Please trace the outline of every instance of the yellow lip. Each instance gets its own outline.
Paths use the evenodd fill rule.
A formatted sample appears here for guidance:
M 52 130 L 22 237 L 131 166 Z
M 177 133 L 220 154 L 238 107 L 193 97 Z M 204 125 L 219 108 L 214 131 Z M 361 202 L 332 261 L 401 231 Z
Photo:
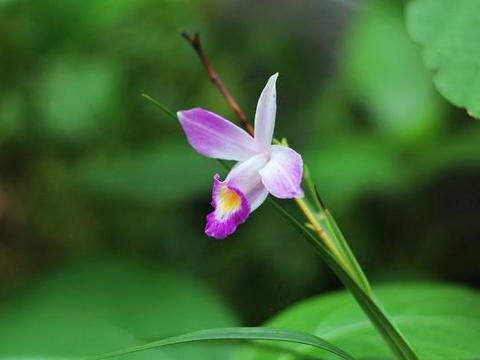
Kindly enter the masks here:
M 219 189 L 218 194 L 218 210 L 223 213 L 227 214 L 232 212 L 238 209 L 241 205 L 241 197 L 234 191 L 230 189 L 226 186 L 224 186 Z

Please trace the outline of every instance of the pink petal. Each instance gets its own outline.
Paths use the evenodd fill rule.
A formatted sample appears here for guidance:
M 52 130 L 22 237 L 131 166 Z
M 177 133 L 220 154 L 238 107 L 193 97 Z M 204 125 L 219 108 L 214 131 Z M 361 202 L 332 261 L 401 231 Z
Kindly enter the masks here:
M 256 153 L 257 149 L 256 141 L 244 130 L 218 115 L 200 108 L 196 108 L 178 112 L 177 116 L 189 142 L 194 149 L 203 155 L 208 157 L 220 159 L 242 161 L 247 159 Z
M 263 183 L 270 193 L 277 198 L 289 198 L 302 197 L 304 196 L 301 184 L 303 173 L 303 161 L 301 156 L 296 152 L 290 148 L 277 145 L 271 145 L 271 156 L 270 160 L 259 172 Z
M 255 128 L 254 137 L 266 150 L 271 145 L 274 131 L 276 111 L 276 90 L 275 86 L 278 75 L 278 72 L 270 77 L 258 100 L 255 117 Z
M 231 170 L 226 179 L 227 184 L 239 189 L 245 196 L 248 201 L 251 213 L 258 208 L 265 200 L 268 195 L 268 191 L 263 184 L 260 176 L 259 171 L 262 168 L 268 163 L 269 159 L 268 153 L 262 153 L 248 159 L 246 161 L 239 163 Z

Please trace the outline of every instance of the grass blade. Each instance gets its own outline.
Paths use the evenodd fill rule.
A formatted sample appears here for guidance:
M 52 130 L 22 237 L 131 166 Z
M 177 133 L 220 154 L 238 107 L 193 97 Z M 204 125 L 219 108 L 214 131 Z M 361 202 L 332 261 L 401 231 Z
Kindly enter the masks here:
M 161 109 L 164 113 L 175 120 L 177 120 L 177 115 L 166 106 L 147 94 L 143 93 L 142 96 L 143 97 L 151 102 Z
M 320 205 L 320 210 L 317 217 L 322 226 L 328 233 L 334 241 L 339 247 L 343 255 L 363 287 L 363 289 L 369 295 L 373 294 L 368 280 L 353 253 L 349 245 L 331 213 L 321 200 L 319 193 L 315 185 L 314 186 L 314 195 Z
M 217 340 L 266 340 L 295 343 L 312 346 L 329 352 L 336 355 L 340 358 L 346 360 L 354 360 L 354 358 L 339 348 L 324 340 L 316 336 L 306 333 L 297 331 L 259 327 L 236 327 L 232 328 L 225 328 L 202 330 L 168 338 L 138 346 L 101 355 L 89 359 L 92 360 L 102 360 L 121 356 L 142 351 L 150 350 L 172 345 L 186 343 Z
M 291 215 L 276 201 L 269 199 L 269 201 L 280 214 L 285 219 L 292 224 L 297 231 L 308 241 L 313 245 L 322 258 L 352 294 L 364 312 L 389 346 L 394 354 L 400 359 L 405 360 L 419 360 L 411 348 L 407 341 L 396 327 L 388 318 L 375 300 L 360 287 L 350 276 L 331 254 L 320 239 L 319 239 L 296 219 Z
M 373 293 L 372 292 L 369 282 L 364 273 L 353 253 L 351 249 L 338 226 L 335 220 L 328 209 L 324 209 L 324 212 L 328 226 L 331 230 L 337 242 L 342 250 L 342 253 L 346 256 L 348 260 L 355 272 L 357 276 L 361 282 L 364 289 L 369 295 Z

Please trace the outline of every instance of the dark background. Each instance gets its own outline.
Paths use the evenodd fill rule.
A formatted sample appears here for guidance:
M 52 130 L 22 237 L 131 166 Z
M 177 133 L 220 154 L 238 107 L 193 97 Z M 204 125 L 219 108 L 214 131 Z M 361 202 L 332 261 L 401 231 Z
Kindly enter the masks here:
M 443 100 L 433 87 L 432 76 L 422 65 L 421 50 L 406 34 L 403 1 L 322 0 L 298 1 L 83 0 L 0 0 L 0 289 L 4 315 L 13 312 L 11 303 L 36 302 L 39 288 L 79 266 L 85 280 L 59 282 L 55 297 L 110 270 L 112 275 L 97 288 L 123 287 L 131 271 L 113 268 L 135 266 L 153 274 L 175 271 L 200 283 L 218 296 L 240 324 L 258 324 L 300 299 L 341 287 L 337 280 L 305 242 L 266 203 L 230 238 L 218 242 L 203 235 L 205 216 L 208 212 L 213 173 L 223 171 L 219 163 L 196 154 L 188 145 L 179 126 L 140 95 L 146 91 L 175 111 L 200 106 L 236 120 L 220 95 L 209 82 L 193 51 L 179 35 L 181 31 L 200 32 L 208 55 L 226 84 L 251 119 L 261 90 L 270 75 L 279 71 L 276 137 L 287 137 L 291 146 L 301 153 L 326 201 L 372 282 L 434 280 L 479 286 L 480 123 Z M 15 332 L 19 337 L 29 326 L 28 320 Z M 15 315 L 4 330 L 17 326 Z M 132 292 L 132 304 L 143 295 Z

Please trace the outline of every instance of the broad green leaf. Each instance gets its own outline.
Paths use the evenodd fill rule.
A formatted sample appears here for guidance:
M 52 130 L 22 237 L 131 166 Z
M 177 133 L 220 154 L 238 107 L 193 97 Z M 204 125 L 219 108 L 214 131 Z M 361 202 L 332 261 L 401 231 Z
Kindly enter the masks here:
M 375 292 L 388 311 L 390 317 L 402 330 L 421 359 L 435 360 L 474 359 L 480 352 L 480 294 L 465 288 L 442 284 L 419 283 L 415 284 L 399 284 L 374 287 Z M 292 328 L 316 334 L 345 350 L 357 358 L 392 359 L 392 356 L 380 337 L 347 291 L 341 291 L 305 301 L 283 312 L 267 323 L 267 326 Z M 247 360 L 256 360 L 279 359 L 273 355 L 257 349 L 240 351 L 238 359 Z M 316 354 L 314 349 L 297 345 L 289 348 L 311 355 Z
M 100 355 L 93 358 L 97 360 L 112 358 L 138 352 L 155 349 L 166 346 L 175 345 L 185 343 L 215 340 L 265 340 L 294 343 L 315 347 L 336 355 L 336 357 L 348 360 L 353 360 L 353 358 L 342 350 L 337 347 L 332 345 L 320 338 L 307 333 L 283 329 L 279 329 L 256 327 L 238 327 L 236 328 L 225 328 L 202 330 L 164 339 L 143 345 L 113 352 L 108 354 Z
M 413 39 L 420 43 L 423 49 L 423 56 L 426 67 L 432 71 L 435 85 L 441 94 L 454 105 L 465 108 L 472 117 L 480 118 L 480 2 L 476 0 L 412 0 L 407 9 L 407 26 Z
M 349 93 L 349 97 L 365 107 L 372 116 L 375 127 L 393 139 L 409 142 L 419 140 L 431 134 L 440 119 L 440 100 L 430 80 L 430 75 L 423 65 L 415 45 L 409 38 L 404 23 L 402 9 L 391 1 L 377 0 L 368 0 L 359 7 L 346 35 L 345 48 L 341 61 L 343 72 L 345 90 Z
M 110 259 L 99 259 L 65 267 L 46 278 L 39 279 L 36 284 L 31 284 L 23 291 L 11 296 L 8 302 L 0 308 L 0 358 L 7 357 L 45 356 L 52 357 L 77 357 L 83 355 L 91 355 L 137 345 L 174 334 L 197 330 L 209 327 L 231 326 L 235 324 L 234 318 L 217 297 L 201 283 L 187 276 L 173 271 L 142 267 L 131 263 Z M 225 359 L 227 347 L 183 346 L 134 356 L 139 359 L 150 358 L 174 360 Z
M 207 197 L 213 174 L 219 170 L 218 164 L 202 157 L 195 153 L 187 143 L 166 142 L 160 145 L 145 149 L 87 163 L 80 166 L 74 174 L 80 186 L 87 190 L 104 196 L 108 198 L 123 199 L 155 205 L 191 198 L 193 194 L 204 190 Z

